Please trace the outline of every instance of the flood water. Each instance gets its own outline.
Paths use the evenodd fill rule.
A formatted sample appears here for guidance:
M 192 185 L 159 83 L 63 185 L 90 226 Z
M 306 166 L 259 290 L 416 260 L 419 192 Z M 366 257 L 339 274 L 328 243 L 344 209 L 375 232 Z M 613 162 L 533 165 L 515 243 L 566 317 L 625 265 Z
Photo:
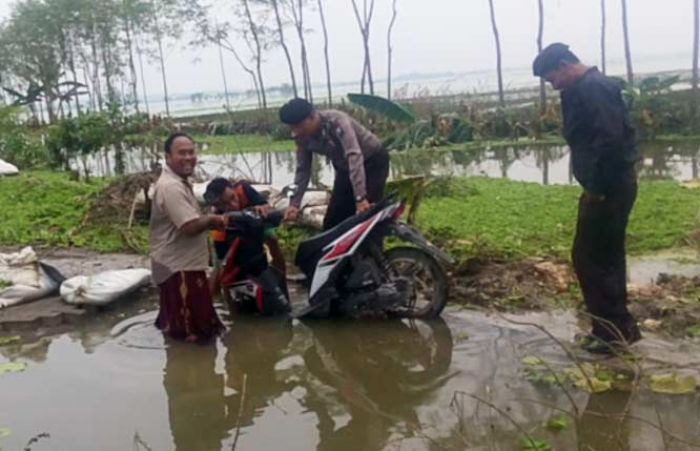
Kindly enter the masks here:
M 457 176 L 483 176 L 546 184 L 575 184 L 571 170 L 569 152 L 566 146 L 517 145 L 512 147 L 474 151 L 447 151 L 443 149 L 415 150 L 392 153 L 390 176 L 394 178 L 407 175 Z M 220 176 L 243 178 L 280 187 L 292 184 L 294 176 L 295 157 L 292 152 L 235 153 L 235 149 L 231 149 L 232 154 L 216 155 L 201 154 L 199 158 L 199 176 L 204 179 Z M 655 142 L 645 142 L 640 147 L 644 157 L 640 167 L 640 177 L 644 179 L 672 179 L 682 181 L 699 178 L 700 143 L 686 142 L 672 144 Z M 136 149 L 126 154 L 126 173 L 149 171 L 155 162 L 161 162 L 162 155 L 154 149 Z M 84 161 L 73 161 L 73 167 L 83 173 L 86 166 L 92 176 L 114 175 L 114 163 L 113 154 L 92 156 Z M 334 175 L 332 167 L 322 159 L 316 158 L 312 184 L 332 185 Z
M 669 434 L 689 442 L 700 443 L 700 395 L 662 395 L 649 392 L 592 394 L 572 388 L 568 396 L 561 388 L 539 385 L 525 379 L 522 357 L 534 354 L 560 369 L 572 366 L 564 352 L 536 328 L 512 324 L 504 319 L 473 312 L 450 310 L 439 321 L 319 321 L 306 323 L 231 317 L 221 312 L 230 329 L 215 343 L 207 346 L 168 342 L 153 325 L 156 301 L 149 297 L 70 326 L 68 331 L 46 336 L 39 326 L 26 334 L 21 345 L 0 346 L 0 364 L 10 361 L 27 363 L 26 372 L 0 375 L 0 428 L 11 428 L 11 434 L 0 441 L 3 450 L 19 450 L 37 433 L 51 434 L 33 446 L 32 450 L 362 450 L 521 449 L 522 429 L 559 449 L 637 450 L 689 449 L 648 424 L 662 424 Z M 677 365 L 700 370 L 700 347 L 691 343 L 667 343 L 653 338 L 644 341 L 656 356 L 683 355 Z M 573 315 L 561 312 L 553 314 L 529 314 L 515 319 L 540 323 L 562 340 L 571 340 L 578 326 Z M 570 426 L 557 434 L 542 427 L 559 409 L 572 412 L 578 408 L 578 427 Z M 485 403 L 501 408 L 501 415 Z

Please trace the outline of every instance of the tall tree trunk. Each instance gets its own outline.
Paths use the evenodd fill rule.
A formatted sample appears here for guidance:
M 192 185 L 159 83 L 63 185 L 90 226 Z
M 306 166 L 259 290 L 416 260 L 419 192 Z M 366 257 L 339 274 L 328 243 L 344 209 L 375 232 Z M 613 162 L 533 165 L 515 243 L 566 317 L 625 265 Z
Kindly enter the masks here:
M 623 26 L 624 42 L 625 54 L 627 73 L 627 78 L 630 85 L 634 84 L 634 78 L 631 55 L 629 33 L 628 28 L 627 5 L 626 0 L 621 0 L 622 8 L 622 16 Z
M 96 101 L 94 93 L 94 88 L 90 79 L 89 70 L 86 60 L 83 66 L 83 73 L 84 83 L 88 88 L 88 94 L 89 106 L 88 110 L 92 109 L 92 111 L 97 111 L 97 106 Z
M 497 67 L 498 88 L 499 102 L 500 107 L 503 108 L 505 105 L 503 86 L 501 52 L 500 39 L 496 21 L 495 13 L 494 9 L 493 0 L 488 0 L 490 9 L 491 21 L 495 42 L 496 47 Z
M 363 64 L 361 80 L 361 93 L 364 94 L 365 92 L 366 79 L 367 63 L 367 58 L 365 42 L 366 42 L 365 35 L 364 22 L 360 15 L 358 7 L 355 0 L 351 0 L 354 12 L 358 25 L 360 29 L 361 35 L 363 42 L 363 51 L 365 52 L 363 60 Z
M 68 62 L 74 82 L 78 84 L 78 78 L 76 69 L 74 49 L 72 44 L 69 44 L 68 51 Z M 78 93 L 80 88 L 76 88 L 76 94 L 74 98 L 75 106 L 77 114 L 80 115 L 81 113 L 81 108 L 80 101 Z
M 309 102 L 313 102 L 313 96 L 312 85 L 310 77 L 310 73 L 308 60 L 308 56 L 305 44 L 303 46 L 303 53 L 302 58 L 304 67 L 305 83 L 306 84 L 308 93 L 307 98 Z
M 166 108 L 166 116 L 170 117 L 169 97 L 168 93 L 166 72 L 165 65 L 162 42 L 162 36 L 160 27 L 156 16 L 156 38 L 158 50 L 159 60 L 163 85 L 165 106 Z
M 693 55 L 692 84 L 692 95 L 691 110 L 692 126 L 694 130 L 697 126 L 697 121 L 699 96 L 698 89 L 700 75 L 698 66 L 700 49 L 700 0 L 694 0 L 694 32 Z
M 538 0 L 538 7 L 539 23 L 537 41 L 538 53 L 542 51 L 543 47 L 544 18 L 544 9 L 543 0 Z M 546 94 L 545 83 L 544 79 L 540 76 L 540 87 L 539 91 L 540 107 L 540 116 L 544 116 L 546 113 Z
M 328 97 L 328 105 L 331 106 L 333 102 L 332 95 L 331 73 L 330 69 L 329 52 L 329 41 L 328 34 L 323 7 L 323 0 L 318 0 L 319 11 L 322 27 L 324 38 L 324 53 L 326 73 L 326 78 Z
M 272 3 L 275 15 L 278 31 L 281 46 L 284 52 L 290 74 L 294 97 L 298 97 L 298 89 L 293 65 L 289 49 L 287 45 L 284 33 L 283 26 L 280 13 L 279 8 L 278 0 L 272 0 Z
M 150 116 L 150 111 L 147 92 L 144 73 L 144 66 L 142 56 L 142 51 L 137 38 L 136 41 L 136 48 L 139 65 L 141 84 L 142 88 L 143 98 L 147 116 Z
M 370 94 L 374 95 L 374 87 L 371 66 L 371 60 L 369 43 L 370 35 L 370 27 L 374 9 L 374 0 L 370 0 L 370 5 L 368 10 L 367 0 L 363 0 L 363 15 L 361 16 L 357 5 L 356 0 L 352 0 L 352 4 L 357 22 L 360 29 L 363 42 L 364 53 L 363 72 L 361 82 L 361 92 L 365 93 L 365 81 L 367 81 L 369 86 Z
M 301 59 L 305 98 L 311 102 L 313 101 L 313 95 L 311 87 L 310 72 L 308 62 L 308 54 L 304 35 L 303 4 L 303 0 L 297 0 L 296 4 L 294 0 L 291 0 L 291 9 L 299 41 L 300 41 Z
M 103 98 L 99 70 L 99 60 L 95 35 L 93 34 L 91 38 L 92 61 L 93 69 L 92 77 L 93 83 L 93 87 L 96 94 L 98 110 L 101 112 L 103 111 Z
M 48 122 L 49 124 L 53 124 L 55 122 L 56 118 L 55 110 L 54 109 L 53 100 L 52 96 L 48 93 L 46 93 L 45 97 L 46 109 L 47 107 Z
M 601 49 L 601 69 L 604 76 L 607 72 L 606 63 L 606 27 L 607 25 L 606 4 L 605 0 L 601 0 L 601 39 L 600 43 Z
M 388 61 L 387 80 L 387 98 L 390 99 L 392 98 L 392 54 L 393 56 L 392 39 L 391 41 L 393 28 L 395 24 L 397 16 L 397 0 L 392 0 L 392 17 L 388 28 L 387 35 L 387 57 Z
M 107 88 L 108 103 L 114 103 L 117 99 L 116 95 L 116 91 L 113 85 L 112 73 L 111 54 L 109 47 L 106 43 L 102 35 L 101 44 L 101 54 L 103 62 L 105 80 Z
M 40 121 L 38 122 L 42 125 L 45 125 L 44 114 L 43 102 L 40 100 L 36 102 L 38 104 L 39 108 L 39 117 Z
M 230 104 L 229 93 L 225 68 L 222 49 L 220 40 L 217 44 L 220 65 L 223 83 L 224 88 L 226 107 L 229 111 L 231 107 Z
M 243 0 L 244 5 L 247 18 L 248 18 L 250 28 L 255 44 L 256 52 L 255 50 L 256 69 L 260 95 L 262 100 L 262 108 L 267 110 L 267 104 L 266 95 L 262 73 L 262 48 L 261 46 L 257 28 L 250 11 L 248 0 Z
M 134 106 L 136 114 L 140 114 L 137 79 L 137 75 L 134 61 L 132 40 L 131 23 L 127 12 L 125 15 L 124 19 L 126 42 L 128 53 L 128 61 L 130 72 L 130 87 L 134 102 Z
M 365 36 L 364 41 L 366 57 L 367 72 L 367 76 L 370 93 L 372 95 L 374 95 L 374 86 L 372 70 L 371 65 L 371 59 L 369 43 L 370 35 L 370 27 L 371 19 L 374 7 L 374 0 L 371 0 L 371 4 L 369 14 L 367 14 L 367 0 L 364 0 L 365 16 L 366 17 L 365 24 Z

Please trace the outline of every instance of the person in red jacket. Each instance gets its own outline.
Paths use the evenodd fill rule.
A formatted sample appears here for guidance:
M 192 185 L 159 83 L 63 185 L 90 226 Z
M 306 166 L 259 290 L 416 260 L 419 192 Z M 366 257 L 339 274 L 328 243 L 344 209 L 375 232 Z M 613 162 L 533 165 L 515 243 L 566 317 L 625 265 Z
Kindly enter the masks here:
M 267 257 L 262 246 L 267 246 L 271 259 L 271 266 L 279 273 L 281 281 L 286 278 L 286 263 L 278 241 L 273 230 L 267 229 L 259 236 L 245 236 L 225 230 L 214 230 L 211 235 L 218 267 L 212 278 L 212 292 L 217 293 L 221 287 L 225 288 L 230 286 L 248 273 L 255 274 L 264 270 L 267 266 Z M 206 201 L 212 206 L 217 214 L 253 209 L 259 216 L 266 217 L 270 211 L 270 207 L 265 198 L 247 182 L 243 181 L 234 183 L 224 178 L 216 178 L 209 183 L 204 196 Z

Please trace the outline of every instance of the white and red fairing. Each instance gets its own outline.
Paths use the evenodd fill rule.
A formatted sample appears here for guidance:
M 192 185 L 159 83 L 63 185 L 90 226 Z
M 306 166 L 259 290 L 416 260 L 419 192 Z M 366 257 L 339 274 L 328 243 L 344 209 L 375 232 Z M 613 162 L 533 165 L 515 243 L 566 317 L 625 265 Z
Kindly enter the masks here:
M 323 250 L 323 255 L 318 262 L 314 273 L 308 299 L 312 299 L 328 280 L 329 277 L 334 268 L 344 259 L 353 255 L 377 224 L 389 217 L 397 217 L 401 215 L 403 211 L 403 205 L 400 201 L 388 206 L 354 227 L 326 246 Z

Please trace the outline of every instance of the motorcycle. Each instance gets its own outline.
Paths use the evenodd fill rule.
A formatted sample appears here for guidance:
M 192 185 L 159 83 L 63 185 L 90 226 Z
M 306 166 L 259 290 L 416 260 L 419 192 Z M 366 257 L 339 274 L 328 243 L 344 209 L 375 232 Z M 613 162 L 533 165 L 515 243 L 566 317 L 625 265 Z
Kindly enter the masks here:
M 426 240 L 416 228 L 399 220 L 405 209 L 405 203 L 392 196 L 374 205 L 366 212 L 349 218 L 335 227 L 299 244 L 294 262 L 304 275 L 308 291 L 308 306 L 291 314 L 295 318 L 339 316 L 387 316 L 413 318 L 433 318 L 440 315 L 448 300 L 448 282 L 445 268 L 453 262 L 449 256 Z M 272 304 L 280 304 L 279 294 L 282 290 L 271 290 L 271 277 L 264 280 L 257 276 L 239 281 L 230 288 L 232 299 L 242 302 L 254 302 L 264 312 L 266 298 L 278 299 Z M 274 211 L 266 218 L 255 218 L 252 212 L 237 213 L 229 217 L 229 224 L 235 228 L 239 221 L 246 221 L 248 230 L 255 223 L 256 227 L 277 226 L 281 223 L 281 211 Z M 403 245 L 387 247 L 386 239 L 398 239 Z M 279 310 L 273 306 L 270 311 Z
M 283 216 L 283 211 L 271 211 L 264 218 L 252 209 L 247 209 L 242 211 L 226 213 L 227 223 L 226 232 L 239 239 L 233 241 L 223 263 L 231 263 L 236 281 L 227 287 L 229 310 L 247 313 L 256 312 L 266 316 L 289 313 L 291 309 L 285 278 L 281 272 L 270 266 L 264 246 L 266 229 L 279 227 L 282 222 Z

